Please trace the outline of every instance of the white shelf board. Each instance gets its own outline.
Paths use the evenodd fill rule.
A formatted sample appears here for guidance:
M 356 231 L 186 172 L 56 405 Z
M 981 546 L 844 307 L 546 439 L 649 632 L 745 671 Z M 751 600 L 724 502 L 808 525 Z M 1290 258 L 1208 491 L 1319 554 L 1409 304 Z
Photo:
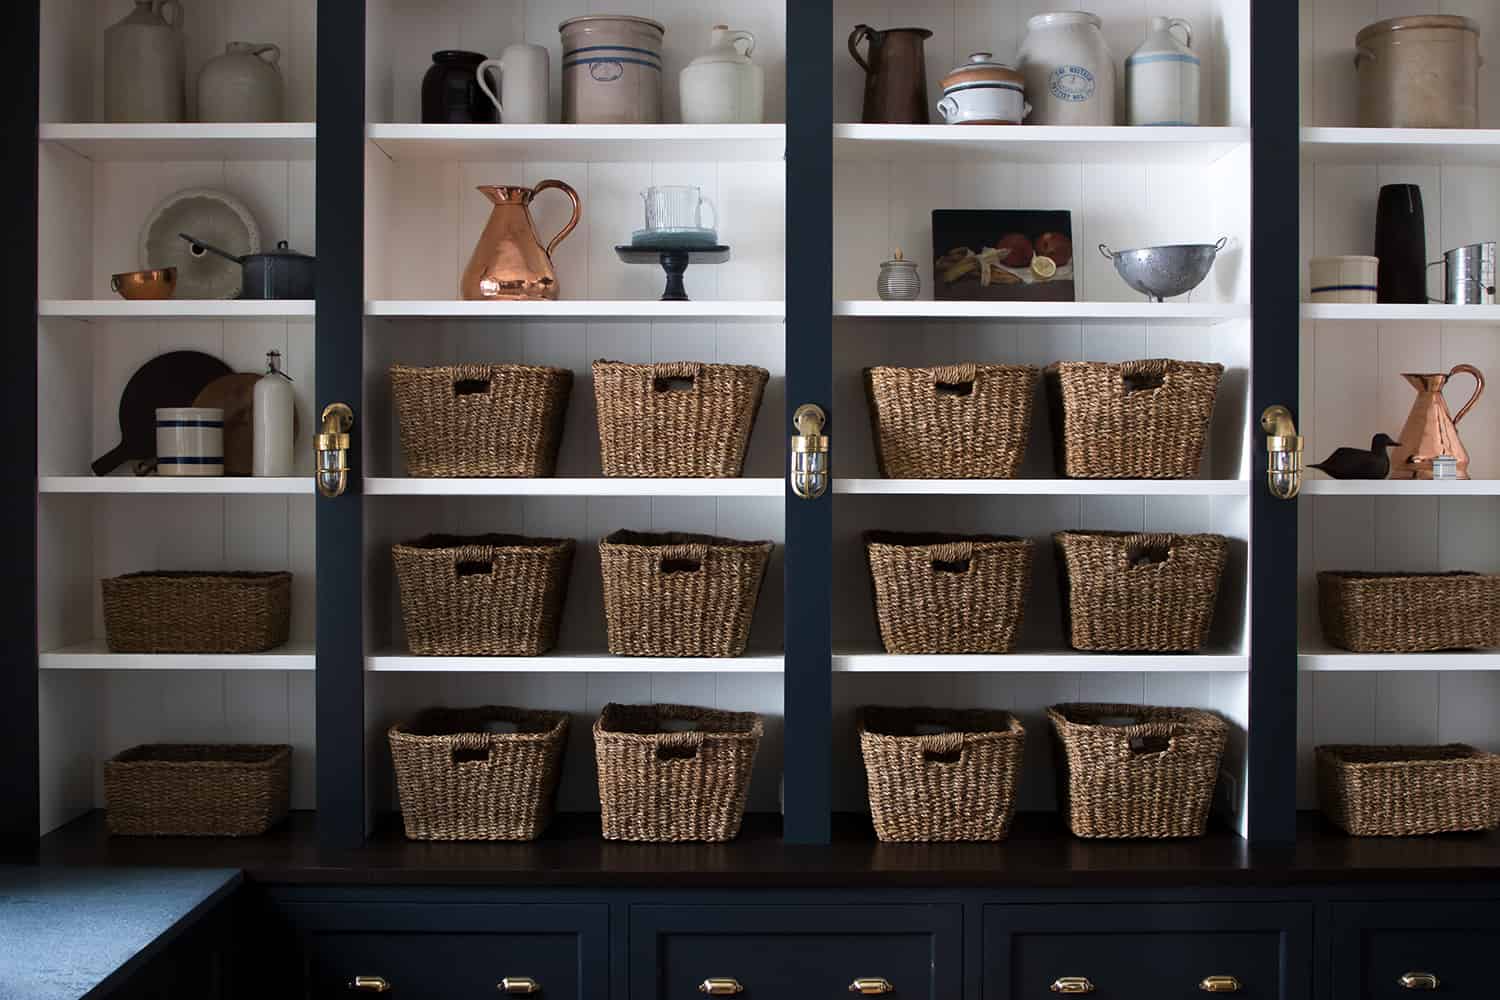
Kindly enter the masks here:
M 857 299 L 837 301 L 834 306 L 834 317 L 947 320 L 974 319 L 1001 322 L 1058 324 L 1065 323 L 1106 324 L 1143 322 L 1158 326 L 1177 325 L 1204 326 L 1251 318 L 1251 306 L 1247 303 L 1157 303 L 1141 301 L 1050 303 L 1028 302 L 995 302 L 918 300 L 905 302 Z
M 103 638 L 43 652 L 39 658 L 40 669 L 69 670 L 197 670 L 232 671 L 312 671 L 315 667 L 315 648 L 312 642 L 292 642 L 267 652 L 250 654 L 138 654 L 110 653 Z
M 1338 480 L 1308 477 L 1304 480 L 1301 496 L 1420 496 L 1433 497 L 1456 496 L 1500 496 L 1500 480 L 1487 479 L 1434 481 L 1412 480 Z
M 578 319 L 729 320 L 783 321 L 785 316 L 785 302 L 781 300 L 744 300 L 669 302 L 657 300 L 577 300 L 522 302 L 493 302 L 450 300 L 371 300 L 366 303 L 366 315 L 374 317 L 441 318 L 468 318 L 498 320 L 541 319 L 563 320 Z
M 415 656 L 400 652 L 389 651 L 366 657 L 366 670 L 372 672 L 531 673 L 780 673 L 783 669 L 783 656 L 780 652 L 751 651 L 740 657 L 714 658 L 621 657 L 602 651 L 556 651 L 543 656 L 529 657 L 447 657 Z
M 833 487 L 835 494 L 889 495 L 971 495 L 990 496 L 1013 495 L 1062 496 L 1071 495 L 1128 496 L 1247 496 L 1250 482 L 1242 480 L 1103 480 L 1081 479 L 1012 479 L 996 480 L 974 479 L 931 479 L 835 478 Z
M 367 138 L 394 160 L 557 162 L 631 162 L 654 161 L 715 162 L 780 161 L 785 155 L 786 133 L 784 124 L 720 125 L 652 124 L 634 125 L 576 124 L 495 125 L 440 125 L 395 123 L 368 125 Z
M 1500 164 L 1500 130 L 1414 129 L 1383 129 L 1332 127 L 1309 127 L 1301 129 L 1301 155 L 1310 162 L 1338 164 L 1434 164 L 1492 166 Z
M 366 478 L 363 483 L 363 494 L 379 496 L 558 496 L 581 497 L 606 496 L 675 497 L 785 497 L 785 480 L 778 478 L 729 478 L 707 479 L 643 478 L 445 478 L 392 478 Z
M 38 307 L 40 316 L 82 319 L 137 319 L 142 320 L 183 319 L 251 319 L 310 318 L 315 316 L 315 300 L 161 300 L 131 301 L 117 299 L 54 300 L 42 300 Z
M 316 153 L 316 124 L 309 122 L 286 123 L 41 123 L 39 133 L 40 141 L 59 144 L 93 161 L 265 161 L 314 160 Z
M 1124 654 L 1079 652 L 1070 650 L 1021 650 L 1008 654 L 966 654 L 932 655 L 889 654 L 875 646 L 855 649 L 835 649 L 832 659 L 833 672 L 975 672 L 998 673 L 1185 672 L 1246 672 L 1249 667 L 1248 655 L 1217 652 L 1190 654 Z
M 137 494 L 202 495 L 270 495 L 275 496 L 312 495 L 315 490 L 311 474 L 298 477 L 182 477 L 114 475 L 106 476 L 80 475 L 42 475 L 38 481 L 39 492 L 45 494 Z
M 1300 651 L 1298 658 L 1299 670 L 1307 672 L 1362 671 L 1500 671 L 1500 650 L 1452 651 L 1417 653 L 1355 653 L 1328 647 L 1318 640 L 1318 645 Z
M 1357 304 L 1305 303 L 1300 307 L 1303 320 L 1326 322 L 1331 321 L 1409 323 L 1472 324 L 1491 325 L 1500 324 L 1500 305 L 1394 304 Z
M 833 125 L 835 159 L 845 160 L 913 160 L 938 161 L 984 157 L 1007 162 L 1054 163 L 1145 163 L 1210 164 L 1250 141 L 1250 129 L 1227 127 L 1122 127 L 894 125 L 845 123 Z

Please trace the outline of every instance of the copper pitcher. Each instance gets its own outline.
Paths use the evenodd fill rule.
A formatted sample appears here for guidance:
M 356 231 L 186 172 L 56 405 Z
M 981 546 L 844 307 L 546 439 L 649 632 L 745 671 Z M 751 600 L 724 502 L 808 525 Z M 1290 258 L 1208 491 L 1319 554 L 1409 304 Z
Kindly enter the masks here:
M 924 43 L 933 33 L 924 28 L 895 28 L 881 31 L 860 23 L 853 29 L 848 42 L 849 52 L 866 74 L 862 116 L 863 123 L 929 124 L 929 110 Z M 859 43 L 867 39 L 869 44 L 867 60 L 858 50 Z
M 559 286 L 551 255 L 556 247 L 574 230 L 581 218 L 581 202 L 575 190 L 563 181 L 548 179 L 533 187 L 484 185 L 476 188 L 494 204 L 490 218 L 459 283 L 461 297 L 468 300 L 556 300 L 559 296 Z M 553 187 L 566 194 L 572 202 L 572 217 L 545 248 L 537 236 L 529 206 L 538 193 Z
M 1440 455 L 1452 456 L 1456 461 L 1458 479 L 1469 480 L 1469 456 L 1458 436 L 1457 425 L 1481 397 L 1485 386 L 1484 377 L 1478 369 L 1468 364 L 1458 364 L 1447 373 L 1403 373 L 1403 377 L 1419 392 L 1401 433 L 1399 442 L 1391 456 L 1391 478 L 1398 480 L 1429 480 L 1433 478 L 1433 459 Z M 1477 383 L 1473 394 L 1455 416 L 1451 416 L 1442 390 L 1452 377 L 1460 373 L 1471 375 Z

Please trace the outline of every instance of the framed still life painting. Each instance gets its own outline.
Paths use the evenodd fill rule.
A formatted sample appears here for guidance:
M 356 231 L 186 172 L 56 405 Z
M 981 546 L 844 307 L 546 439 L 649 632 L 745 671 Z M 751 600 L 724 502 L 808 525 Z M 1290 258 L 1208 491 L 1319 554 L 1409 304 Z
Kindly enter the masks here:
M 1070 211 L 1061 210 L 937 210 L 932 213 L 934 253 L 934 298 L 940 300 L 1065 302 L 1075 301 L 1074 260 Z

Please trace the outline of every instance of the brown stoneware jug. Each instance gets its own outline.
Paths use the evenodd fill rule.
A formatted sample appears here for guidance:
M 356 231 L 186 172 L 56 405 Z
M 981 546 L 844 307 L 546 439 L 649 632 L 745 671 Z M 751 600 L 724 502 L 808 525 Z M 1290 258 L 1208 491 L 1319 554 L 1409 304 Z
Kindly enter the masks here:
M 581 202 L 575 190 L 562 181 L 548 179 L 531 188 L 518 186 L 480 186 L 476 188 L 494 204 L 490 218 L 461 279 L 460 296 L 467 300 L 556 300 L 559 296 L 559 286 L 551 255 L 556 247 L 573 231 L 581 217 Z M 529 207 L 535 196 L 550 188 L 558 189 L 569 197 L 573 206 L 571 219 L 544 248 L 537 235 Z
M 1459 438 L 1457 425 L 1481 397 L 1485 385 L 1483 374 L 1476 368 L 1467 364 L 1458 364 L 1447 373 L 1404 373 L 1403 377 L 1417 390 L 1418 394 L 1401 433 L 1399 441 L 1391 456 L 1391 480 L 1429 480 L 1433 478 L 1433 459 L 1440 455 L 1452 456 L 1456 461 L 1458 479 L 1470 479 L 1468 454 Z M 1443 392 L 1445 386 L 1456 374 L 1469 374 L 1476 382 L 1474 393 L 1455 416 L 1451 416 Z
M 927 124 L 929 120 L 924 43 L 933 33 L 924 28 L 897 28 L 881 31 L 862 24 L 856 26 L 849 37 L 849 51 L 854 59 L 866 73 L 862 118 L 863 123 Z M 861 55 L 858 47 L 861 41 L 868 41 L 868 58 Z

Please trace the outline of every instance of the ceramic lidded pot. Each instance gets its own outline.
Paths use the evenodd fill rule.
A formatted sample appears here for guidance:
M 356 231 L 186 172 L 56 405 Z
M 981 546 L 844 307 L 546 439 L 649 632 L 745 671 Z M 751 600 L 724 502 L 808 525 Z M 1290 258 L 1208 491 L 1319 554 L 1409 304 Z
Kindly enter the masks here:
M 880 299 L 890 301 L 909 301 L 918 299 L 921 291 L 921 282 L 915 261 L 905 259 L 902 251 L 898 248 L 894 252 L 892 258 L 883 262 L 877 282 L 877 293 Z
M 1473 129 L 1478 127 L 1479 71 L 1482 62 L 1479 52 L 1480 25 L 1466 16 L 1422 15 L 1388 19 L 1363 28 L 1357 35 L 1355 63 L 1359 85 L 1359 126 L 1377 128 L 1454 128 Z
M 1134 126 L 1195 126 L 1199 124 L 1201 60 L 1191 49 L 1192 31 L 1190 23 L 1183 18 L 1151 17 L 1147 37 L 1125 62 L 1127 124 Z
M 564 123 L 636 124 L 661 122 L 662 113 L 661 88 L 662 66 L 661 48 L 666 27 L 653 20 L 634 16 L 594 15 L 566 19 L 560 26 L 562 45 L 562 119 Z
M 104 95 L 106 120 L 114 123 L 182 122 L 185 114 L 185 52 L 182 28 L 184 8 L 175 0 L 135 0 L 133 12 L 104 31 Z
M 433 53 L 433 64 L 423 77 L 421 96 L 423 124 L 493 124 L 497 122 L 497 113 L 494 105 L 478 85 L 476 74 L 485 59 L 485 54 L 460 50 L 444 50 Z
M 694 58 L 680 73 L 681 122 L 692 124 L 732 123 L 739 124 L 757 124 L 763 121 L 765 81 L 763 68 L 750 61 L 757 41 L 750 31 L 731 30 L 727 25 L 714 25 L 708 51 Z
M 197 90 L 198 120 L 202 122 L 274 122 L 283 120 L 283 81 L 278 66 L 281 51 L 278 46 L 268 43 L 229 42 L 223 54 L 209 61 L 199 75 Z
M 1027 121 L 1032 124 L 1087 126 L 1115 124 L 1115 72 L 1114 63 L 1101 30 L 1101 20 L 1096 14 L 1078 11 L 1039 14 L 1028 19 L 1028 30 L 1019 50 L 1019 64 L 1024 78 L 1026 96 L 1034 107 Z
M 944 96 L 937 104 L 937 109 L 947 124 L 1020 124 L 1031 109 L 1025 98 L 1024 78 L 1018 70 L 994 60 L 991 52 L 976 52 L 966 62 L 952 71 L 941 80 Z

